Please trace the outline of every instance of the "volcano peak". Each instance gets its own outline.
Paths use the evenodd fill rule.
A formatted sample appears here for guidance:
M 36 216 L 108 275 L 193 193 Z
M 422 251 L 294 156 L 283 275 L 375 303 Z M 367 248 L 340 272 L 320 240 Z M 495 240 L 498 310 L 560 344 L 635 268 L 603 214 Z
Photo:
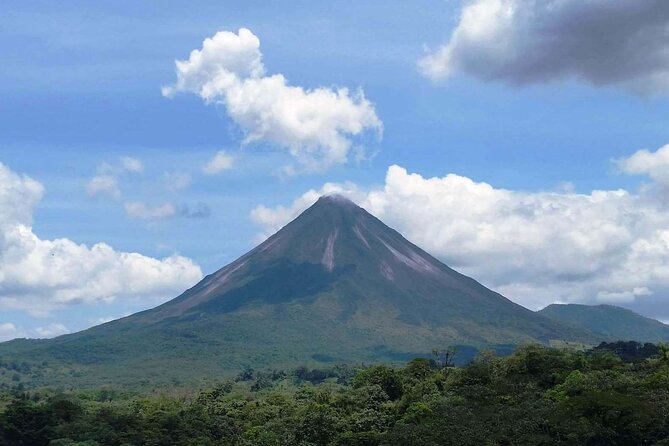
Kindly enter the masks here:
M 53 342 L 65 345 L 79 356 L 88 351 L 86 361 L 100 365 L 114 363 L 121 357 L 142 361 L 157 357 L 172 367 L 175 363 L 174 350 L 187 355 L 194 364 L 206 364 L 209 370 L 238 370 L 243 367 L 286 366 L 319 361 L 323 358 L 344 362 L 371 362 L 426 354 L 435 346 L 452 345 L 486 346 L 530 342 L 546 342 L 551 339 L 590 341 L 598 338 L 539 315 L 517 305 L 477 282 L 451 269 L 343 195 L 332 194 L 323 196 L 291 222 L 258 246 L 225 267 L 211 274 L 181 295 L 155 308 Z
M 330 194 L 325 194 L 321 196 L 318 200 L 319 201 L 327 202 L 331 202 L 343 204 L 351 204 L 355 205 L 355 203 L 350 199 L 342 194 L 336 193 Z
M 325 206 L 329 207 L 346 208 L 352 209 L 353 208 L 361 208 L 357 204 L 347 197 L 341 194 L 335 193 L 331 194 L 325 194 L 319 197 L 319 199 L 314 203 L 313 207 L 317 207 Z

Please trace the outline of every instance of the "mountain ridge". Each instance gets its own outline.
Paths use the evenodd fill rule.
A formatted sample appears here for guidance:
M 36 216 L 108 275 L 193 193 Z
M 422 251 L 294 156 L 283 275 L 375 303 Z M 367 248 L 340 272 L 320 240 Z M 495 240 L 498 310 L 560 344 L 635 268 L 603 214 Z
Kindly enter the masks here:
M 641 342 L 669 342 L 669 326 L 659 321 L 643 316 L 628 309 L 612 305 L 552 304 L 537 312 L 554 320 L 579 328 L 584 328 L 618 340 L 633 340 Z

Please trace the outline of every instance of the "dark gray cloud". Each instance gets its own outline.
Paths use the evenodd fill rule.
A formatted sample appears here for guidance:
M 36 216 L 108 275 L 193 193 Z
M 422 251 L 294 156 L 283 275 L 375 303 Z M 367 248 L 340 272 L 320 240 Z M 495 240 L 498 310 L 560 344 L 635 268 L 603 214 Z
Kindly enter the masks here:
M 485 80 L 498 80 L 517 85 L 545 82 L 563 78 L 576 78 L 594 85 L 619 84 L 634 90 L 650 93 L 663 93 L 669 91 L 669 0 L 476 0 L 468 3 L 463 9 L 459 22 L 447 43 L 421 60 L 418 65 L 423 73 L 434 80 L 444 79 L 455 73 L 463 73 Z

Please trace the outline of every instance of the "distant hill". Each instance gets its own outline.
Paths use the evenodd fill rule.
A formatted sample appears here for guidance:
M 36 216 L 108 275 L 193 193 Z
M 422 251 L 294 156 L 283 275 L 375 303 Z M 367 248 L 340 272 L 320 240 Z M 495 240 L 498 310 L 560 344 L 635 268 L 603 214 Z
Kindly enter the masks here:
M 571 304 L 562 305 L 554 304 L 542 309 L 539 313 L 556 321 L 571 325 L 571 326 L 594 331 L 618 340 L 632 340 L 642 342 L 656 342 L 669 341 L 669 326 L 658 321 L 640 315 L 630 310 L 610 305 L 600 305 L 594 306 Z
M 460 345 L 460 359 L 485 346 L 509 351 L 513 345 L 532 342 L 545 343 L 556 340 L 596 343 L 601 339 L 588 331 L 552 320 L 518 305 L 438 261 L 361 208 L 341 196 L 324 197 L 259 246 L 222 269 L 210 275 L 178 297 L 158 307 L 77 333 L 40 341 L 19 340 L 0 344 L 0 359 L 51 364 L 31 378 L 34 382 L 86 385 L 105 383 L 172 383 L 219 378 L 247 367 L 287 368 L 302 364 L 320 366 L 337 363 L 363 363 L 401 361 L 428 354 L 432 349 Z

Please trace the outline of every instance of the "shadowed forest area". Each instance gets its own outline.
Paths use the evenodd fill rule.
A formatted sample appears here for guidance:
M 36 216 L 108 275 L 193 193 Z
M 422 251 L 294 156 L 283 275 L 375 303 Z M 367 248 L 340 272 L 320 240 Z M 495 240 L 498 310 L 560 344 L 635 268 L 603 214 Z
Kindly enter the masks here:
M 416 358 L 400 369 L 382 365 L 367 367 L 338 366 L 324 370 L 302 367 L 289 372 L 244 370 L 234 379 L 205 390 L 164 389 L 142 394 L 132 394 L 110 388 L 83 391 L 25 390 L 4 390 L 0 420 L 1 444 L 21 446 L 164 445 L 398 445 L 669 445 L 669 347 L 618 341 L 584 351 L 549 348 L 533 345 L 521 347 L 508 357 L 500 357 L 491 352 L 483 352 L 467 366 L 453 367 L 453 350 L 435 351 L 432 358 Z

